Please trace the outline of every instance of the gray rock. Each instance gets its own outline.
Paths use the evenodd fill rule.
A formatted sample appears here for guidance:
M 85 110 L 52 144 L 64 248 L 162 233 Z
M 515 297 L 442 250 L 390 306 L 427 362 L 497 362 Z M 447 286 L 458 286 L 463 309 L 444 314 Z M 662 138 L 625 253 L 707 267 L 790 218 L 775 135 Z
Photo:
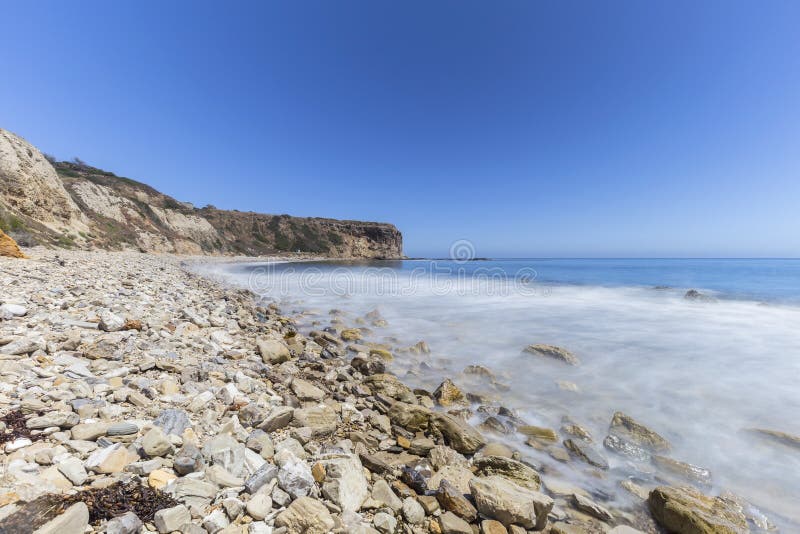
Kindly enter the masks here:
M 230 523 L 225 513 L 221 510 L 218 509 L 213 511 L 205 517 L 203 518 L 202 525 L 208 534 L 214 534 L 226 528 Z
M 235 476 L 241 476 L 243 472 L 245 456 L 245 446 L 230 435 L 226 434 L 220 434 L 209 440 L 205 443 L 202 449 L 203 458 L 210 464 L 218 464 Z
M 161 428 L 165 434 L 171 434 L 180 436 L 187 427 L 188 429 L 191 425 L 188 415 L 185 411 L 177 409 L 165 409 L 159 414 L 153 422 L 153 424 Z
M 139 533 L 143 525 L 142 521 L 132 512 L 126 512 L 125 514 L 115 517 L 108 522 L 105 527 L 105 534 L 135 534 Z
M 294 498 L 303 497 L 308 495 L 313 487 L 315 482 L 310 469 L 306 463 L 289 453 L 281 465 L 278 475 L 279 484 L 281 488 Z
M 273 480 L 277 478 L 279 470 L 277 466 L 267 463 L 258 468 L 253 474 L 249 476 L 245 483 L 245 488 L 248 493 L 254 494 L 262 487 Z
M 70 412 L 52 412 L 45 415 L 31 418 L 26 421 L 26 427 L 30 429 L 43 429 L 52 427 L 71 428 L 79 423 L 80 418 L 76 413 Z
M 609 465 L 606 459 L 596 451 L 588 444 L 580 440 L 570 438 L 563 442 L 564 446 L 572 453 L 579 458 L 593 466 L 603 469 L 608 469 Z
M 372 499 L 383 505 L 387 506 L 396 512 L 400 511 L 403 505 L 403 501 L 396 495 L 387 482 L 383 479 L 378 479 L 373 485 L 371 496 Z
M 608 522 L 613 519 L 613 515 L 605 508 L 586 497 L 578 493 L 572 495 L 573 504 L 576 509 L 600 520 Z
M 444 436 L 450 446 L 458 452 L 464 454 L 473 454 L 486 444 L 484 437 L 474 428 L 465 422 L 451 415 L 443 413 L 435 413 L 431 420 L 432 425 Z
M 109 426 L 106 431 L 106 436 L 121 436 L 137 434 L 139 430 L 138 426 L 132 423 L 126 422 L 119 422 L 121 423 L 116 423 Z
M 390 514 L 383 512 L 378 512 L 373 518 L 373 525 L 378 531 L 384 534 L 393 534 L 397 527 L 397 520 Z

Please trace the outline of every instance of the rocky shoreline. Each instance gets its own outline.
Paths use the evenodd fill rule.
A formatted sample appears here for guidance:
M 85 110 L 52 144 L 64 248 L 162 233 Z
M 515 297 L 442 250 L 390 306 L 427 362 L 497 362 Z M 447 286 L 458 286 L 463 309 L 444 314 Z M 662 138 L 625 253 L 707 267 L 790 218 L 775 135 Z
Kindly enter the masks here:
M 383 320 L 376 311 L 351 324 L 332 310 L 330 324 L 304 333 L 274 304 L 260 305 L 249 292 L 226 287 L 185 270 L 185 257 L 127 253 L 29 250 L 30 260 L 0 258 L 0 432 L 3 462 L 0 483 L 0 532 L 211 533 L 442 533 L 447 534 L 548 532 L 553 534 L 662 532 L 721 533 L 775 531 L 769 520 L 736 496 L 711 497 L 690 486 L 705 487 L 705 473 L 668 457 L 668 441 L 623 413 L 614 414 L 604 448 L 672 474 L 673 483 L 659 485 L 631 480 L 626 488 L 637 503 L 620 509 L 611 498 L 570 485 L 499 441 L 492 441 L 492 428 L 506 428 L 509 421 L 528 438 L 528 446 L 551 451 L 562 462 L 578 462 L 599 478 L 609 465 L 580 426 L 569 422 L 559 431 L 527 425 L 501 406 L 486 406 L 445 377 L 436 391 L 413 390 L 385 369 L 392 350 L 366 339 L 368 329 L 380 329 Z M 531 345 L 527 352 L 576 364 L 578 360 L 559 347 Z M 468 423 L 474 409 L 485 415 L 479 431 Z M 412 349 L 423 355 L 428 348 L 422 343 Z M 492 373 L 476 364 L 474 373 Z

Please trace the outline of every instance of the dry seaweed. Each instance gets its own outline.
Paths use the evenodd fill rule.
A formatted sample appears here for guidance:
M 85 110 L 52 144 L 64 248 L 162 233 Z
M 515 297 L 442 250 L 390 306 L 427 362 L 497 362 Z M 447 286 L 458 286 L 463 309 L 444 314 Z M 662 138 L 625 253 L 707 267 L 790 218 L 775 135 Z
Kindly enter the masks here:
M 26 416 L 19 410 L 13 410 L 0 418 L 0 422 L 5 423 L 5 429 L 0 434 L 0 445 L 13 441 L 19 438 L 26 438 L 36 442 L 44 437 L 41 433 L 34 435 L 30 432 L 32 431 L 26 427 Z

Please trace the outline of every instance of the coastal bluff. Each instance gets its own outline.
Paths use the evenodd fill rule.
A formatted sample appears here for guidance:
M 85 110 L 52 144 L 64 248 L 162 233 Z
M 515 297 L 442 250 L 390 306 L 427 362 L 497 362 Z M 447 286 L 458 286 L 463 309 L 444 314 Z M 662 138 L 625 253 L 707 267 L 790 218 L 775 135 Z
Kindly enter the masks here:
M 141 252 L 160 253 L 257 256 L 300 252 L 335 258 L 353 258 L 390 259 L 402 257 L 402 233 L 393 225 L 388 223 L 297 217 L 218 209 L 211 205 L 200 208 L 177 200 L 145 184 L 80 162 L 58 162 L 44 154 L 22 138 L 6 130 L 0 129 L 0 228 L 23 247 L 35 245 L 71 249 L 137 250 Z

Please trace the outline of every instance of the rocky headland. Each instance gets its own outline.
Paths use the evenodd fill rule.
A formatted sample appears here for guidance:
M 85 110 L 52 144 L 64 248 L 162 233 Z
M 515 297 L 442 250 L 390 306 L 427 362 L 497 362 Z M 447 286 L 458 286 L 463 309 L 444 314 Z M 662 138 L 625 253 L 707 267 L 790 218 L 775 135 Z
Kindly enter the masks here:
M 309 253 L 335 258 L 402 258 L 402 235 L 393 225 L 385 223 L 297 217 L 218 209 L 211 205 L 199 208 L 166 195 L 141 182 L 93 167 L 80 161 L 66 162 L 47 157 L 35 147 L 20 137 L 0 128 L 0 228 L 23 246 L 41 245 L 70 249 L 131 250 L 160 253 L 257 256 L 270 254 Z

